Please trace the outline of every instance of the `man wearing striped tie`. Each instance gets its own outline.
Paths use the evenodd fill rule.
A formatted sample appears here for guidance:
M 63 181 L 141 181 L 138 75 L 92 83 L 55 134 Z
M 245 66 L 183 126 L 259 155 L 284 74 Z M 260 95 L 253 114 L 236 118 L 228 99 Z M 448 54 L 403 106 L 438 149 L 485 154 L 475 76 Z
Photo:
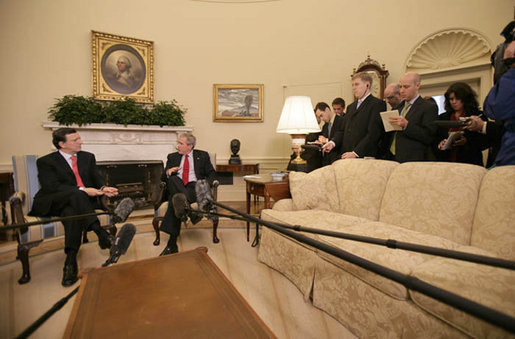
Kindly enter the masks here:
M 41 188 L 35 195 L 30 215 L 41 217 L 58 216 L 69 216 L 93 213 L 95 208 L 99 206 L 98 197 L 104 195 L 111 197 L 118 194 L 118 189 L 111 187 L 107 187 L 97 168 L 95 156 L 91 153 L 81 150 L 82 141 L 80 136 L 74 128 L 60 128 L 53 132 L 53 143 L 57 151 L 37 159 L 38 177 Z M 76 257 L 81 244 L 83 230 L 92 230 L 98 235 L 100 249 L 108 249 L 112 244 L 106 231 L 101 227 L 97 216 L 91 216 L 83 219 L 62 221 L 65 231 L 65 248 L 66 258 L 63 273 L 62 286 L 72 286 L 78 279 L 77 275 L 78 269 Z
M 388 159 L 395 160 L 399 162 L 416 161 L 421 161 L 426 160 L 425 157 L 428 149 L 432 143 L 436 132 L 436 125 L 432 122 L 437 119 L 438 113 L 438 108 L 434 105 L 423 99 L 419 94 L 419 90 L 421 82 L 419 74 L 412 72 L 408 72 L 400 79 L 400 94 L 402 101 L 398 108 L 400 115 L 389 119 L 391 124 L 400 126 L 403 130 L 391 132 L 391 138 Z
M 176 146 L 177 152 L 168 154 L 163 180 L 167 183 L 168 197 L 168 207 L 161 225 L 161 230 L 171 236 L 166 246 L 160 255 L 166 255 L 178 252 L 177 239 L 180 233 L 181 224 L 181 220 L 175 215 L 172 202 L 173 195 L 180 193 L 185 194 L 190 204 L 196 201 L 195 185 L 197 180 L 205 179 L 212 185 L 216 173 L 211 163 L 208 152 L 194 149 L 196 142 L 196 137 L 189 133 L 181 133 L 178 137 Z M 191 215 L 192 221 L 194 224 L 201 219 Z

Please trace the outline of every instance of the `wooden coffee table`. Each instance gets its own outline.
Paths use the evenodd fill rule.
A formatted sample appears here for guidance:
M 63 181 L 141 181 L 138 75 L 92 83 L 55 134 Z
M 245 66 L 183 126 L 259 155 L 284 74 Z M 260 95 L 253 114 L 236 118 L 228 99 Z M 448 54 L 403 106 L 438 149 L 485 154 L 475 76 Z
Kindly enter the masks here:
M 209 257 L 205 248 L 198 249 L 177 254 L 115 265 L 110 267 L 93 269 L 84 273 L 78 294 L 64 334 L 64 338 L 249 338 L 276 338 L 273 334 Z

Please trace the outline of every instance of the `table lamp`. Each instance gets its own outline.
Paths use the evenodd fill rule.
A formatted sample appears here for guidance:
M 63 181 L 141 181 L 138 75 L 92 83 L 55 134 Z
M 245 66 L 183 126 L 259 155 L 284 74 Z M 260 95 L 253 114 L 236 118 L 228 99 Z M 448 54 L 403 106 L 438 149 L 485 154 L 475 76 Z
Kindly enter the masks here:
M 305 142 L 305 138 L 308 133 L 316 132 L 320 132 L 320 128 L 317 122 L 310 97 L 304 96 L 290 96 L 285 99 L 283 108 L 276 131 L 278 133 L 286 133 L 291 135 L 292 141 L 292 149 L 296 154 L 296 158 L 291 163 L 295 165 L 306 164 L 306 161 L 300 157 L 301 147 Z

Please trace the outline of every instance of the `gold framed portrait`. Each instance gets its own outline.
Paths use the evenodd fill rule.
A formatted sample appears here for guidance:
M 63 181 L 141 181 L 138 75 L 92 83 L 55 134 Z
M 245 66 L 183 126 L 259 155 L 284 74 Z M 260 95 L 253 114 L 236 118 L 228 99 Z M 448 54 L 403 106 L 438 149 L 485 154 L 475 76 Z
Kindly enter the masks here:
M 218 122 L 263 122 L 263 84 L 213 84 L 214 107 L 213 112 L 213 121 Z
M 93 98 L 101 100 L 116 100 L 126 97 L 133 98 L 136 102 L 149 103 L 154 103 L 154 84 L 153 80 L 154 46 L 152 41 L 148 41 L 105 33 L 92 31 L 92 62 Z

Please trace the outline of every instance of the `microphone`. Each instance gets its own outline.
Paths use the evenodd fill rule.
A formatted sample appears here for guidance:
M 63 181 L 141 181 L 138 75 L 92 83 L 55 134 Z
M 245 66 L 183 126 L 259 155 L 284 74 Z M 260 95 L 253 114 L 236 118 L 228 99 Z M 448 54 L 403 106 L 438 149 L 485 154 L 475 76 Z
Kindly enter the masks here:
M 322 149 L 321 145 L 315 144 L 303 144 L 305 145 L 301 145 L 301 149 L 302 148 L 306 150 L 310 150 L 321 151 Z
M 210 215 L 217 212 L 216 207 L 211 203 L 214 201 L 213 197 L 211 193 L 211 189 L 210 185 L 208 181 L 204 179 L 197 181 L 195 188 L 197 199 L 198 208 L 200 211 L 207 212 L 207 218 L 212 220 L 216 220 L 216 216 Z
M 184 193 L 177 193 L 172 196 L 172 202 L 171 202 L 174 210 L 175 216 L 179 219 L 183 221 L 187 221 L 187 213 L 190 209 L 187 199 Z
M 136 232 L 136 229 L 134 225 L 130 223 L 126 223 L 128 224 L 123 225 L 115 240 L 112 245 L 110 249 L 110 256 L 102 266 L 105 267 L 111 264 L 116 263 L 121 255 L 125 254 Z
M 125 222 L 130 214 L 131 214 L 135 207 L 135 203 L 132 199 L 127 197 L 121 200 L 116 207 L 113 212 L 113 221 L 114 223 L 118 223 Z

